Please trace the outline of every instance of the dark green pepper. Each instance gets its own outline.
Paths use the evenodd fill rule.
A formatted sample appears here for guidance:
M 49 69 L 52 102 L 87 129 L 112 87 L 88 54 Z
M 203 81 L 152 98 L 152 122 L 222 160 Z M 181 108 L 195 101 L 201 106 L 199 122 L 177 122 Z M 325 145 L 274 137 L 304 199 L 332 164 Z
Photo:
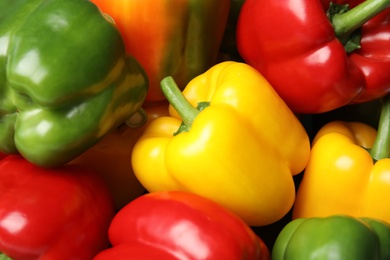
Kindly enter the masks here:
M 0 4 L 0 151 L 6 153 L 19 153 L 32 163 L 46 167 L 52 167 L 64 164 L 76 157 L 98 142 L 103 136 L 127 120 L 139 110 L 147 94 L 147 78 L 143 69 L 133 57 L 127 56 L 123 41 L 118 30 L 109 17 L 104 16 L 94 4 L 86 0 L 2 0 Z
M 355 218 L 341 215 L 321 218 L 301 218 L 293 220 L 286 225 L 279 234 L 272 250 L 272 260 L 309 260 L 313 259 L 330 260 L 336 259 L 349 260 L 386 260 L 390 259 L 390 225 L 384 221 L 367 218 Z

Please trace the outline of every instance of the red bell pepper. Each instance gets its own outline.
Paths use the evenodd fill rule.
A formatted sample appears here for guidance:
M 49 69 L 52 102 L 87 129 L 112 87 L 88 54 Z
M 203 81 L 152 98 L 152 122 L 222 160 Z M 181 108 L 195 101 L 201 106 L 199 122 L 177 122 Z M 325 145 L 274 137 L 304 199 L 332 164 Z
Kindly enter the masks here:
M 278 0 L 246 0 L 241 9 L 237 26 L 237 44 L 240 54 L 245 61 L 262 73 L 294 112 L 312 114 L 330 111 L 350 103 L 364 102 L 382 97 L 390 91 L 390 44 L 390 2 L 386 0 L 338 0 L 336 4 L 351 4 L 348 11 L 344 8 L 327 13 L 330 0 L 296 0 L 289 2 Z
M 268 249 L 260 238 L 238 217 L 218 204 L 196 194 L 177 191 L 157 192 L 147 194 L 137 198 L 120 210 L 114 218 L 109 229 L 109 237 L 113 247 L 102 251 L 93 260 L 151 259 L 168 260 L 176 259 L 199 260 L 215 259 L 234 260 L 238 259 L 265 260 L 270 258 Z
M 109 246 L 107 233 L 108 227 L 115 213 L 111 196 L 108 189 L 95 173 L 85 168 L 74 166 L 66 166 L 54 169 L 47 169 L 35 166 L 18 155 L 10 155 L 0 161 L 0 252 L 15 260 L 66 260 L 73 259 L 82 260 L 91 259 L 99 252 Z
M 7 155 L 8 157 L 8 155 L 1 152 L 0 153 L 0 160 L 6 157 Z

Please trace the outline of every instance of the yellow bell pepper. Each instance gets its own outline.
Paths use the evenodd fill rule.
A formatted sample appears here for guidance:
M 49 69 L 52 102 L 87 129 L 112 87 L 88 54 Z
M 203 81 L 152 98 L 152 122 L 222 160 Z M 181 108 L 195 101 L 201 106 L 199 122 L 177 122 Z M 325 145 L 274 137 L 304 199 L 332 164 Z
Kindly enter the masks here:
M 281 219 L 291 208 L 295 199 L 295 188 L 293 176 L 303 171 L 310 155 L 310 143 L 307 133 L 300 122 L 261 74 L 247 64 L 230 61 L 217 64 L 204 73 L 194 78 L 181 93 L 171 77 L 164 79 L 160 84 L 170 104 L 170 116 L 157 118 L 150 123 L 133 148 L 132 163 L 135 175 L 146 189 L 151 192 L 172 190 L 187 191 L 206 197 L 222 205 L 236 214 L 250 225 L 255 226 L 267 225 Z
M 322 217 L 339 214 L 344 214 L 356 217 L 367 217 L 381 219 L 390 223 L 390 208 L 386 199 L 390 193 L 390 145 L 390 100 L 387 96 L 382 109 L 378 132 L 372 127 L 364 123 L 335 121 L 324 125 L 316 135 L 313 141 L 309 162 L 304 172 L 302 180 L 299 186 L 293 212 L 293 218 Z

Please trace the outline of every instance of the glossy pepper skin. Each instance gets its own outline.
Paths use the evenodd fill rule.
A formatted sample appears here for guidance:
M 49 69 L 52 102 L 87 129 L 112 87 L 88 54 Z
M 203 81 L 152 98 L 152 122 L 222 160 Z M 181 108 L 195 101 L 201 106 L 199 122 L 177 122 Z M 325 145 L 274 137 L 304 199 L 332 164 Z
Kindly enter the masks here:
M 121 32 L 125 42 L 127 51 L 137 59 L 145 70 L 149 80 L 149 89 L 146 101 L 166 100 L 160 88 L 160 81 L 167 76 L 173 76 L 177 82 L 179 86 L 183 87 L 194 77 L 204 72 L 217 62 L 218 51 L 221 44 L 229 13 L 230 0 L 117 0 L 91 0 L 104 12 L 112 17 Z
M 111 196 L 106 186 L 94 171 L 78 166 L 65 166 L 54 169 L 47 169 L 31 164 L 19 155 L 11 155 L 0 161 L 0 174 L 1 178 L 0 187 L 0 251 L 15 260 L 33 260 L 37 259 L 44 260 L 66 260 L 73 259 L 81 260 L 90 259 L 99 252 L 109 246 L 107 231 L 110 223 L 115 213 Z
M 375 143 L 377 132 L 374 128 L 366 124 L 354 122 L 333 121 L 323 126 L 314 139 L 310 158 L 298 190 L 293 212 L 293 218 L 310 217 L 323 217 L 335 214 L 346 214 L 357 217 L 369 217 L 381 219 L 390 222 L 390 210 L 386 201 L 390 190 L 389 172 L 390 166 L 390 158 L 384 158 L 374 162 L 370 152 L 366 149 L 371 149 Z
M 197 259 L 212 260 L 224 259 L 229 260 L 243 259 L 254 260 L 266 260 L 270 258 L 268 249 L 260 238 L 239 218 L 221 206 L 205 198 L 192 193 L 176 191 L 169 192 L 157 192 L 144 195 L 131 202 L 118 212 L 111 224 L 109 230 L 109 237 L 113 247 L 102 252 L 96 256 L 94 260 L 148 259 L 170 260 L 175 259 L 199 260 Z
M 88 1 L 82 0 L 61 1 L 57 0 L 17 0 L 13 1 L 2 1 L 0 13 L 0 131 L 0 151 L 7 153 L 20 153 L 31 162 L 44 167 L 54 167 L 64 164 L 77 156 L 99 141 L 103 136 L 132 116 L 140 107 L 147 93 L 147 80 L 143 70 L 135 59 L 126 55 L 125 48 L 120 33 L 108 18 L 103 16 L 97 7 Z
M 170 106 L 170 116 L 158 118 L 150 123 L 135 145 L 132 154 L 132 162 L 134 173 L 148 191 L 182 190 L 192 192 L 208 198 L 224 206 L 242 218 L 250 225 L 265 225 L 277 221 L 289 211 L 295 199 L 295 191 L 293 175 L 300 173 L 306 165 L 310 151 L 310 145 L 307 133 L 296 117 L 277 94 L 271 86 L 255 69 L 244 63 L 228 61 L 218 64 L 192 80 L 183 91 L 184 98 L 189 101 L 188 107 L 200 113 L 195 117 L 189 130 L 173 135 L 186 119 L 178 114 L 177 110 Z M 199 102 L 211 102 L 200 112 L 195 108 Z
M 390 224 L 383 221 L 369 218 L 355 218 L 345 215 L 334 215 L 324 218 L 302 218 L 293 220 L 286 225 L 279 234 L 272 250 L 272 260 L 304 260 L 324 259 L 363 260 L 371 259 L 374 260 L 385 260 L 390 259 Z
M 330 0 L 295 0 L 292 5 L 280 0 L 246 0 L 241 9 L 237 27 L 237 44 L 240 55 L 244 60 L 262 73 L 294 112 L 310 114 L 327 112 L 350 103 L 364 102 L 385 96 L 390 91 L 390 76 L 387 72 L 390 68 L 389 52 L 390 40 L 390 9 L 388 8 L 361 26 L 361 33 L 360 48 L 350 53 L 346 52 L 343 44 L 326 14 Z M 380 2 L 388 6 L 388 1 L 382 0 L 366 1 L 335 1 L 339 4 L 349 4 L 353 7 L 360 3 Z M 340 28 L 346 23 L 342 19 Z M 347 13 L 353 15 L 353 9 Z

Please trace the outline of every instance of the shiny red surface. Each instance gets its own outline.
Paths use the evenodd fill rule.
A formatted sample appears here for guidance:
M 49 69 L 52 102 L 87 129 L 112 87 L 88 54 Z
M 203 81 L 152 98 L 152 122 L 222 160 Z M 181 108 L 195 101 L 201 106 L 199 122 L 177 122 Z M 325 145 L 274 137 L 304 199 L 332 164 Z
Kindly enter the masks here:
M 352 102 L 361 102 L 375 99 L 385 95 L 390 91 L 390 77 L 388 72 L 390 69 L 390 9 L 363 26 L 362 34 L 361 49 L 349 55 L 345 52 L 343 44 L 337 39 L 333 28 L 326 14 L 325 8 L 330 0 L 317 1 L 299 0 L 282 1 L 278 0 L 246 0 L 242 7 L 237 26 L 237 44 L 240 54 L 246 62 L 262 73 L 294 112 L 311 114 L 330 111 L 343 106 Z M 352 6 L 356 5 L 357 1 L 337 1 L 341 2 L 352 2 Z
M 108 242 L 107 231 L 110 222 L 114 214 L 113 203 L 108 190 L 97 177 L 95 173 L 80 167 L 68 166 L 55 169 L 43 169 L 28 162 L 19 156 L 11 155 L 0 161 L 0 251 L 14 259 L 66 260 L 73 259 L 88 260 L 100 251 L 109 246 Z
M 153 256 L 159 256 L 154 259 L 222 259 L 226 260 L 247 259 L 269 259 L 269 253 L 263 243 L 243 221 L 225 209 L 211 201 L 191 193 L 179 192 L 157 192 L 141 196 L 123 208 L 115 217 L 109 229 L 109 236 L 113 247 L 100 253 L 94 260 L 106 260 L 125 259 L 146 259 Z

